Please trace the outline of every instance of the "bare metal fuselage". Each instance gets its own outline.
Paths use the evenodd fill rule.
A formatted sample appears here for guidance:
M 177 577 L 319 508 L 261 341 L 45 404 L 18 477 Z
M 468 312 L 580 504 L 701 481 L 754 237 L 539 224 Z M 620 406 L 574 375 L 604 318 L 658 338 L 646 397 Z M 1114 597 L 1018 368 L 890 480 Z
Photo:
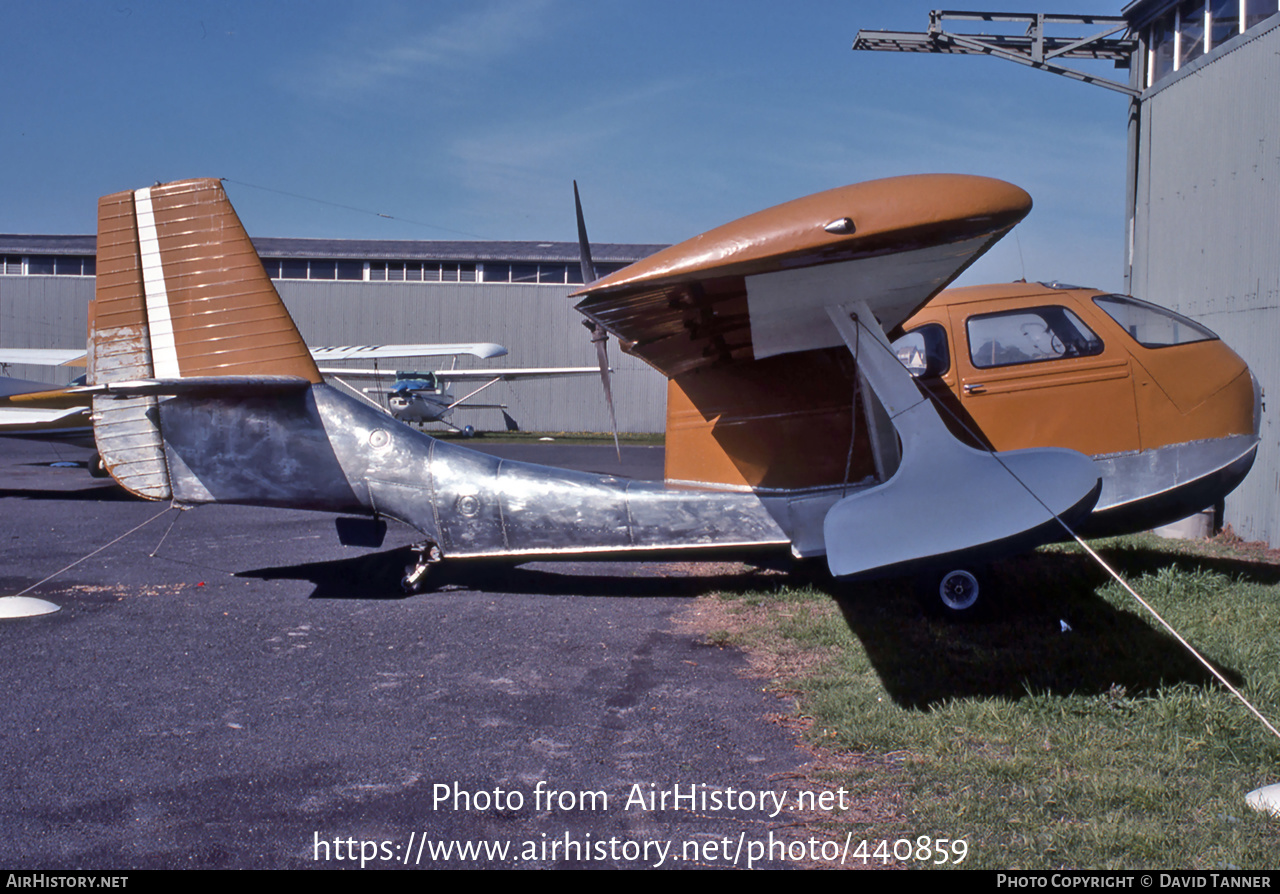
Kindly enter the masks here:
M 503 460 L 434 439 L 322 384 L 284 396 L 258 400 L 192 399 L 160 401 L 157 411 L 166 432 L 165 455 L 174 499 L 180 502 L 231 502 L 301 507 L 336 512 L 370 513 L 397 519 L 418 529 L 448 557 L 507 556 L 745 546 L 784 545 L 805 537 L 806 517 L 820 540 L 822 515 L 848 490 L 833 487 L 770 497 L 749 492 L 701 491 Z

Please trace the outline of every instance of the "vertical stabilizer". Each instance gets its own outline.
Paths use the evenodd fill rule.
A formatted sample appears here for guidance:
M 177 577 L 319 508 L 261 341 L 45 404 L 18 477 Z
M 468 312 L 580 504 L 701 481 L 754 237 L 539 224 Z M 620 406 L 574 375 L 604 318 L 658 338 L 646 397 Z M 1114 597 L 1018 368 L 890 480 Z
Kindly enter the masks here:
M 216 376 L 293 376 L 318 384 L 322 379 L 218 180 L 205 179 L 175 182 L 107 196 L 100 200 L 96 296 L 89 342 L 89 380 L 92 385 Z M 94 432 L 105 465 L 123 486 L 141 496 L 163 500 L 172 497 L 155 396 L 94 396 Z

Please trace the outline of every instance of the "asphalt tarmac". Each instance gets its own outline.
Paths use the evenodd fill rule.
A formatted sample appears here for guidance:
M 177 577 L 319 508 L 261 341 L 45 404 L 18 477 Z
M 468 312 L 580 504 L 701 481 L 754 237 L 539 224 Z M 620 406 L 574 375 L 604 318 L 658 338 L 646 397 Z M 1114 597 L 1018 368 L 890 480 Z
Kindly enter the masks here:
M 703 643 L 673 623 L 700 592 L 753 584 L 753 572 L 655 563 L 545 563 L 519 566 L 470 566 L 433 578 L 436 590 L 405 597 L 398 586 L 414 533 L 396 529 L 378 551 L 340 546 L 331 515 L 213 505 L 181 512 L 129 497 L 112 483 L 91 478 L 82 466 L 89 450 L 0 438 L 0 594 L 16 594 L 79 559 L 83 561 L 30 592 L 62 606 L 56 615 L 0 622 L 6 703 L 0 748 L 6 782 L 0 808 L 0 869 L 520 867 L 707 867 L 781 864 L 786 852 L 768 843 L 796 837 L 793 818 L 762 793 L 795 791 L 803 754 L 790 734 L 764 718 L 791 707 L 745 674 L 741 655 Z M 550 463 L 619 474 L 612 447 L 495 447 Z M 624 448 L 632 477 L 661 476 L 661 448 Z M 83 557 L 151 518 L 146 526 L 89 558 Z

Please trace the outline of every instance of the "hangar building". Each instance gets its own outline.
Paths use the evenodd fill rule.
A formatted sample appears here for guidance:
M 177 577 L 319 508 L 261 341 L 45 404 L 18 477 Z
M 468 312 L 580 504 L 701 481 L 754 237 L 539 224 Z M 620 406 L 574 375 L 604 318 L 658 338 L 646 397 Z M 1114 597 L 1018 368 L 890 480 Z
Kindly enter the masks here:
M 393 343 L 494 342 L 508 347 L 509 355 L 484 361 L 458 357 L 459 368 L 596 366 L 596 351 L 569 294 L 581 283 L 577 243 L 329 240 L 262 238 L 254 240 L 265 266 L 308 343 L 314 346 Z M 88 303 L 93 298 L 96 244 L 93 236 L 0 235 L 0 346 L 16 348 L 84 348 Z M 476 397 L 476 402 L 505 405 L 505 413 L 524 431 L 608 431 L 611 424 L 598 375 L 494 385 Z M 640 361 L 623 354 L 611 338 L 609 352 L 615 408 L 621 432 L 661 432 L 665 424 L 666 379 Z M 614 271 L 664 246 L 596 244 L 591 247 L 598 275 Z M 502 430 L 507 424 L 501 409 L 455 411 L 453 422 L 483 430 Z M 83 370 L 14 366 L 6 372 L 22 378 L 65 383 Z M 423 361 L 399 361 L 399 368 L 423 369 Z M 432 368 L 448 368 L 449 358 L 434 358 Z M 458 398 L 466 393 L 460 384 L 452 389 Z
M 1239 490 L 1227 498 L 1224 520 L 1243 538 L 1280 544 L 1280 407 L 1280 17 L 1276 0 L 1137 0 L 1122 10 L 1138 42 L 1130 82 L 1141 91 L 1131 108 L 1126 285 L 1133 295 L 1164 305 L 1205 323 L 1246 359 L 1270 400 L 1262 419 L 1262 441 L 1254 469 Z

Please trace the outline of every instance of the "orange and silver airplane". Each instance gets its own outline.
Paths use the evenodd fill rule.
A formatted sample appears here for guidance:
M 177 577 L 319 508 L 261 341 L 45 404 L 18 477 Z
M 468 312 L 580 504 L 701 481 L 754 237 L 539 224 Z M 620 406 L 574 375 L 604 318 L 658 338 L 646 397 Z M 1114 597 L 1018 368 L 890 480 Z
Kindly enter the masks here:
M 598 334 L 606 332 L 669 378 L 665 481 L 644 482 L 501 460 L 429 437 L 325 383 L 217 180 L 182 181 L 107 196 L 99 202 L 97 285 L 89 342 L 88 385 L 95 436 L 106 469 L 138 496 L 187 504 L 222 502 L 306 508 L 405 522 L 423 537 L 405 587 L 416 588 L 433 563 L 487 557 L 516 559 L 671 554 L 695 550 L 785 548 L 797 557 L 823 557 L 835 577 L 856 577 L 935 569 L 944 605 L 962 611 L 978 600 L 972 562 L 1063 538 L 1064 526 L 1133 530 L 1219 499 L 1246 474 L 1258 442 L 1258 390 L 1242 360 L 1201 326 L 1150 305 L 1083 290 L 1018 284 L 942 293 L 946 286 L 1030 211 L 1030 196 L 999 180 L 961 175 L 920 175 L 850 185 L 783 204 L 703 234 L 583 287 L 578 307 Z M 899 356 L 919 367 L 916 379 Z

